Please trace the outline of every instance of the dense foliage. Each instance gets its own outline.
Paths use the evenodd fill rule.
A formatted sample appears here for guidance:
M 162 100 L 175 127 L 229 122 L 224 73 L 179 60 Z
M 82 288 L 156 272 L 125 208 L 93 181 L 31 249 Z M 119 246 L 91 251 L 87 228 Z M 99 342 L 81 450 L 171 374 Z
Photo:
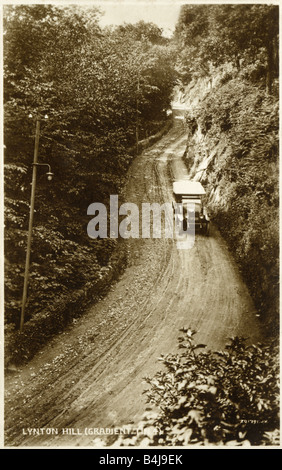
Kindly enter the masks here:
M 205 345 L 195 343 L 194 339 L 195 331 L 184 328 L 179 339 L 179 354 L 164 354 L 160 359 L 164 367 L 153 378 L 145 378 L 150 387 L 146 392 L 148 402 L 154 405 L 153 412 L 144 414 L 144 420 L 138 424 L 138 429 L 144 429 L 144 434 L 133 435 L 119 438 L 119 444 L 127 446 L 137 445 L 156 446 L 223 445 L 234 446 L 267 445 L 279 445 L 279 358 L 277 348 L 272 345 L 248 345 L 246 339 L 234 337 L 223 351 L 205 351 Z
M 232 61 L 239 69 L 242 63 L 251 64 L 259 58 L 261 63 L 268 91 L 271 92 L 273 80 L 277 78 L 279 69 L 278 62 L 279 7 L 272 5 L 222 5 L 186 5 L 182 6 L 175 32 L 175 36 L 179 49 L 179 65 L 185 80 L 197 77 L 209 75 L 217 66 Z
M 153 25 L 141 22 L 136 25 L 113 29 L 100 29 L 99 14 L 95 8 L 63 7 L 52 5 L 4 6 L 4 95 L 5 185 L 6 317 L 7 328 L 18 326 L 20 313 L 29 208 L 30 188 L 36 115 L 42 117 L 39 147 L 39 161 L 50 164 L 54 175 L 53 182 L 48 182 L 43 168 L 38 168 L 29 291 L 26 313 L 26 321 L 55 303 L 59 298 L 82 288 L 87 281 L 99 282 L 106 266 L 115 252 L 116 240 L 90 240 L 87 235 L 87 207 L 94 202 L 109 204 L 109 194 L 118 194 L 123 186 L 127 169 L 136 151 L 136 136 L 141 140 L 158 132 L 166 121 L 166 108 L 169 104 L 175 76 L 171 59 L 172 49 L 162 37 L 162 31 Z

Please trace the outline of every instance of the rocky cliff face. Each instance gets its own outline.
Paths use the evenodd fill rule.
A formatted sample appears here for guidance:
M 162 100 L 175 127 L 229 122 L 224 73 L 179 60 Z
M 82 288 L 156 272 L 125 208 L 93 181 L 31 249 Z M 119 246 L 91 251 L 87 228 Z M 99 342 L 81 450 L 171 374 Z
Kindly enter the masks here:
M 273 95 L 268 95 L 263 88 L 255 85 L 249 81 L 247 70 L 240 70 L 224 67 L 211 79 L 199 80 L 182 89 L 178 98 L 185 103 L 188 138 L 184 159 L 192 178 L 202 182 L 207 191 L 208 205 L 212 218 L 226 239 L 254 299 L 257 308 L 271 335 L 278 336 L 278 307 L 279 301 L 278 278 L 279 237 L 278 154 L 278 98 Z

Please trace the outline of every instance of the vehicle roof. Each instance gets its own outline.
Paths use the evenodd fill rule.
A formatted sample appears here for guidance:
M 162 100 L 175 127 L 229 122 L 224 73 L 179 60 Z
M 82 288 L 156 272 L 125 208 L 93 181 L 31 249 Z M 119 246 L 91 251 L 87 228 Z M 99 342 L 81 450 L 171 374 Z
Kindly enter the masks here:
M 180 180 L 182 181 L 177 181 L 173 182 L 173 190 L 174 194 L 183 195 L 197 196 L 206 194 L 205 193 L 205 191 L 201 183 L 196 181 Z

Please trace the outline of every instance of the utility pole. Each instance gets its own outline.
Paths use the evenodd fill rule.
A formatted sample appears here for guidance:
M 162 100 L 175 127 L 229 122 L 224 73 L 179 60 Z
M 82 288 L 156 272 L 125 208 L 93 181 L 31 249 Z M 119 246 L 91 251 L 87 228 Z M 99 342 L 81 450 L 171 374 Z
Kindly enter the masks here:
M 138 69 L 137 84 L 137 89 L 136 108 L 136 148 L 137 154 L 138 156 L 139 144 L 139 96 L 140 84 L 139 71 Z
M 37 116 L 36 123 L 35 143 L 34 150 L 33 170 L 32 175 L 32 184 L 30 206 L 29 224 L 28 231 L 27 248 L 24 278 L 24 282 L 23 293 L 21 314 L 20 323 L 20 331 L 23 332 L 24 319 L 25 309 L 27 297 L 28 284 L 29 276 L 30 258 L 31 248 L 32 232 L 34 213 L 35 194 L 36 184 L 37 171 L 38 153 L 39 146 L 40 128 L 40 120 Z

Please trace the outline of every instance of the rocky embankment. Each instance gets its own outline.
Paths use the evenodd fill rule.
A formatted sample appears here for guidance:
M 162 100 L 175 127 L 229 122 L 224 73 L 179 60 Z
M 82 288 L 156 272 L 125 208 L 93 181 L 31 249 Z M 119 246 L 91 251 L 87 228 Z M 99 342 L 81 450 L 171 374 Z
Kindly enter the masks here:
M 207 189 L 209 210 L 214 221 L 226 240 L 240 269 L 269 335 L 276 337 L 279 333 L 278 318 L 279 291 L 278 284 L 279 233 L 278 158 L 278 97 L 267 94 L 263 87 L 258 87 L 245 80 L 246 71 L 224 67 L 212 80 L 199 80 L 182 89 L 177 98 L 185 105 L 188 130 L 187 146 L 184 159 L 193 179 L 201 181 Z

